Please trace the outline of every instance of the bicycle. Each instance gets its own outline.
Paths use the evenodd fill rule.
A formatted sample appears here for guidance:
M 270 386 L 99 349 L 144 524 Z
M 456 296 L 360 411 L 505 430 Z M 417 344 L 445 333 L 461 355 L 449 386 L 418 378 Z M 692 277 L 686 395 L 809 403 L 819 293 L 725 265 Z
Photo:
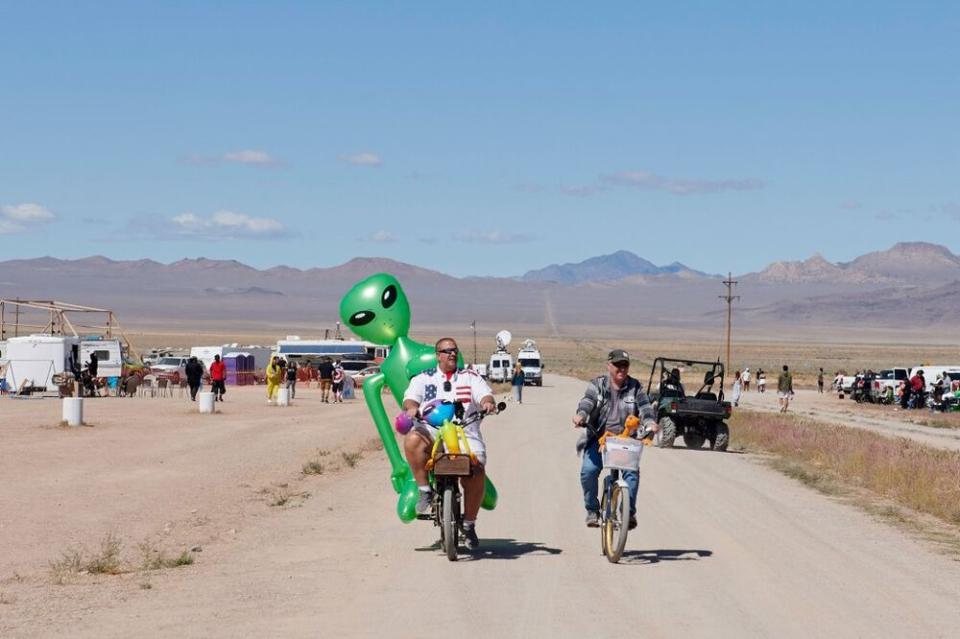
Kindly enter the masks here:
M 463 530 L 463 514 L 460 484 L 460 478 L 471 476 L 478 461 L 471 450 L 463 428 L 485 417 L 482 412 L 477 412 L 468 420 L 463 419 L 464 411 L 462 402 L 454 402 L 452 406 L 452 416 L 444 418 L 433 446 L 427 465 L 430 484 L 433 491 L 433 500 L 430 514 L 418 516 L 418 519 L 431 520 L 440 528 L 440 546 L 449 561 L 456 561 Z M 500 401 L 497 405 L 496 415 L 506 409 L 506 403 Z M 450 405 L 445 402 L 441 407 Z
M 629 486 L 620 475 L 621 471 L 638 471 L 643 447 L 652 443 L 653 433 L 648 430 L 643 431 L 638 439 L 632 438 L 635 428 L 627 427 L 622 435 L 606 433 L 600 439 L 603 463 L 603 468 L 611 471 L 603 478 L 604 482 L 600 505 L 601 550 L 610 563 L 618 563 L 624 551 L 629 530 L 630 507 Z

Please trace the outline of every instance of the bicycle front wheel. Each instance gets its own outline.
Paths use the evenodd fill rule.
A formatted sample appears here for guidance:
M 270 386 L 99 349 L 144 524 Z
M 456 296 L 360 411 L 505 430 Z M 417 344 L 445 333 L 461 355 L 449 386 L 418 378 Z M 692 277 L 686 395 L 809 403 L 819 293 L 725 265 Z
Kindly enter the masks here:
M 603 529 L 605 536 L 606 556 L 611 563 L 618 563 L 622 555 L 625 547 L 629 525 L 629 496 L 620 483 L 615 483 L 611 486 L 608 516 Z
M 601 551 L 603 555 L 607 555 L 608 551 L 607 522 L 609 518 L 608 499 L 609 490 L 605 487 L 601 496 L 600 509 L 601 527 L 600 525 L 601 543 Z
M 442 501 L 441 532 L 444 552 L 445 552 L 449 561 L 457 561 L 457 552 L 458 532 L 456 522 L 455 504 L 454 490 L 452 486 L 448 486 L 443 490 Z

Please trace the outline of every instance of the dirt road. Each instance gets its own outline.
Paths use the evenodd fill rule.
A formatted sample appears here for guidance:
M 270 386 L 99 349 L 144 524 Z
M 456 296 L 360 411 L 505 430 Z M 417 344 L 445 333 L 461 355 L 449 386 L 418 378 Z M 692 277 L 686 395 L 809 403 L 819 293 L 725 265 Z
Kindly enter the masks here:
M 646 449 L 640 493 L 640 527 L 631 534 L 623 563 L 612 566 L 601 556 L 597 531 L 584 528 L 573 430 L 568 419 L 583 383 L 551 375 L 542 389 L 527 388 L 526 402 L 485 423 L 490 473 L 500 489 L 500 507 L 482 514 L 478 526 L 484 547 L 475 557 L 450 564 L 433 545 L 438 535 L 428 523 L 400 524 L 393 515 L 395 502 L 383 453 L 368 454 L 356 468 L 302 481 L 314 496 L 291 509 L 257 505 L 259 516 L 244 519 L 232 537 L 208 542 L 195 565 L 154 573 L 146 590 L 140 574 L 97 578 L 70 587 L 4 578 L 0 586 L 12 603 L 0 606 L 0 634 L 6 637 L 449 637 L 453 633 L 470 636 L 575 637 L 949 637 L 960 627 L 960 565 L 856 510 L 821 496 L 742 454 Z M 248 433 L 245 447 L 269 447 L 270 433 L 261 428 L 262 440 Z M 295 472 L 304 460 L 296 450 L 285 463 Z M 0 487 L 4 501 L 16 497 Z
M 925 410 L 900 411 L 895 407 L 866 404 L 859 404 L 849 399 L 839 400 L 834 392 L 821 394 L 814 390 L 798 390 L 789 408 L 791 413 L 829 422 L 866 429 L 890 436 L 906 437 L 933 447 L 960 451 L 960 429 L 932 427 L 910 421 L 921 421 L 931 413 Z M 742 396 L 740 406 L 765 412 L 779 412 L 776 392 L 769 390 L 762 394 L 752 391 Z

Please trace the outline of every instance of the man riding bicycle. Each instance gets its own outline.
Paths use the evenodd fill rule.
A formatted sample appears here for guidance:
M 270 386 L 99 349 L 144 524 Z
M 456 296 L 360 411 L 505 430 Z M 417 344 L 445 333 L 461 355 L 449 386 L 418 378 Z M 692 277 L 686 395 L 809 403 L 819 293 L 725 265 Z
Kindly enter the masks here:
M 412 378 L 404 395 L 402 408 L 412 419 L 416 419 L 422 403 L 437 400 L 460 402 L 464 405 L 464 420 L 470 423 L 464 429 L 468 444 L 478 463 L 471 476 L 460 479 L 464 494 L 464 512 L 463 529 L 466 547 L 471 550 L 480 546 L 475 524 L 484 494 L 486 450 L 479 430 L 480 420 L 470 421 L 479 412 L 487 414 L 497 411 L 492 390 L 479 374 L 472 370 L 458 368 L 458 347 L 454 339 L 446 337 L 436 342 L 437 368 L 427 370 Z M 405 454 L 419 489 L 419 497 L 416 507 L 417 515 L 430 513 L 433 496 L 426 467 L 439 429 L 417 420 L 414 427 L 405 435 L 404 444 Z
M 617 435 L 623 433 L 626 418 L 631 415 L 641 419 L 641 429 L 655 433 L 659 430 L 654 411 L 639 381 L 629 376 L 630 359 L 628 353 L 621 349 L 615 349 L 607 356 L 607 374 L 599 376 L 590 382 L 572 420 L 576 427 L 585 427 L 587 431 L 577 448 L 583 450 L 581 481 L 586 511 L 586 526 L 599 527 L 598 479 L 603 467 L 602 457 L 599 449 L 599 439 L 607 432 Z M 630 513 L 629 530 L 637 527 L 635 509 L 639 482 L 639 473 L 635 471 L 623 471 L 622 476 L 628 485 L 630 497 Z

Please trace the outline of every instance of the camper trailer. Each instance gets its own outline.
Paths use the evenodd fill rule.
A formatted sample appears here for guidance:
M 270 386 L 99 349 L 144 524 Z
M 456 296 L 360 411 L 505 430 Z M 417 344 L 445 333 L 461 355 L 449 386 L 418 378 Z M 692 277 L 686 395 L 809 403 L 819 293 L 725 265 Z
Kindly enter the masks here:
M 86 339 L 80 342 L 79 361 L 81 367 L 89 363 L 91 354 L 96 354 L 98 361 L 98 367 L 97 376 L 108 380 L 121 377 L 123 370 L 123 355 L 120 340 L 100 339 L 92 340 Z M 111 381 L 111 386 L 115 385 Z
M 70 371 L 73 363 L 79 356 L 80 339 L 72 336 L 57 336 L 41 334 L 8 338 L 6 352 L 7 365 L 4 377 L 7 389 L 12 392 L 21 392 L 29 388 L 33 392 L 49 392 L 58 390 L 53 377 Z

